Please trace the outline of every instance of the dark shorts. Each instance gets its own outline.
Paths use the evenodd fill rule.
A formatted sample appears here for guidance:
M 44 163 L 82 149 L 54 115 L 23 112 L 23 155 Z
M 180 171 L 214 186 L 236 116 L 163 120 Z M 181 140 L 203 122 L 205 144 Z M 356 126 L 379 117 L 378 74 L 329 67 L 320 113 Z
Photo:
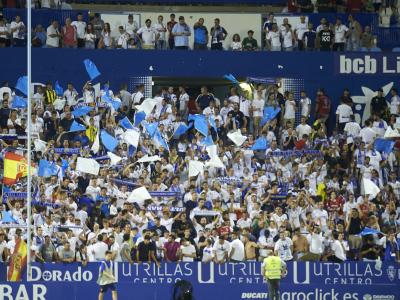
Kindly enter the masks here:
M 110 289 L 112 291 L 116 291 L 116 287 L 115 284 L 108 284 L 106 285 L 101 285 L 100 288 L 100 293 L 104 293 L 108 291 Z

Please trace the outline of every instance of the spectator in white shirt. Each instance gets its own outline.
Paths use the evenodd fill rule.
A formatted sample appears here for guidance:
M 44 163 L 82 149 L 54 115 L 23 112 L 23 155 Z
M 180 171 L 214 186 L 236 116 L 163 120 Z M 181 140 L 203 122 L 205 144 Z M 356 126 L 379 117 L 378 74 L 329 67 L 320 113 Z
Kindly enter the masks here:
M 361 128 L 360 126 L 356 121 L 355 123 L 355 119 L 354 115 L 351 115 L 350 118 L 350 122 L 346 123 L 345 127 L 344 128 L 344 132 L 348 135 L 346 136 L 357 137 L 360 135 Z
M 155 43 L 158 39 L 159 38 L 159 34 L 155 28 L 151 26 L 151 21 L 152 20 L 148 19 L 145 22 L 145 26 L 141 27 L 137 32 L 137 34 L 141 36 L 142 48 L 143 49 L 154 49 L 155 47 Z
M 390 113 L 395 115 L 399 115 L 400 109 L 400 98 L 399 96 L 396 88 L 392 88 L 391 91 L 392 99 L 391 97 L 390 106 Z
M 124 30 L 123 26 L 119 26 L 119 31 L 120 35 L 117 40 L 117 44 L 116 48 L 119 49 L 127 49 L 128 45 L 128 42 L 130 38 L 130 35 L 124 31 Z
M 286 124 L 289 120 L 291 124 L 295 124 L 295 113 L 297 109 L 296 107 L 296 103 L 294 99 L 294 94 L 291 92 L 290 92 L 286 101 L 285 102 L 284 120 Z
M 77 44 L 78 48 L 84 48 L 85 46 L 85 37 L 86 27 L 87 25 L 85 21 L 83 21 L 83 17 L 82 13 L 78 13 L 77 18 L 78 19 L 70 24 L 76 28 L 77 36 Z
M 268 33 L 266 37 L 266 40 L 268 48 L 271 51 L 281 51 L 281 46 L 280 33 L 276 24 L 274 24 L 273 23 L 272 28 Z
M 365 144 L 369 144 L 373 142 L 376 136 L 376 132 L 372 129 L 372 124 L 370 120 L 366 120 L 365 123 L 365 127 L 360 130 L 360 135 L 362 139 L 363 142 L 365 142 Z
M 163 17 L 164 16 L 160 15 L 158 17 L 158 21 L 154 26 L 156 30 L 159 35 L 159 37 L 156 44 L 156 49 L 159 50 L 165 50 L 166 48 L 166 33 L 167 29 L 165 24 L 163 22 Z
M 300 16 L 300 23 L 297 24 L 295 28 L 295 36 L 297 37 L 298 49 L 298 50 L 303 51 L 305 47 L 304 46 L 303 39 L 304 33 L 308 30 L 308 26 L 306 22 L 305 21 L 305 16 Z
M 10 46 L 9 41 L 9 36 L 10 34 L 9 29 L 5 23 L 5 20 L 1 19 L 3 20 L 0 20 L 0 48 L 6 47 Z M 0 93 L 0 97 L 2 100 L 2 93 Z
M 296 130 L 297 136 L 301 138 L 305 134 L 309 137 L 312 131 L 312 130 L 311 126 L 306 123 L 306 117 L 302 116 L 301 118 L 301 122 L 296 128 Z
M 238 233 L 234 232 L 232 235 L 232 242 L 230 243 L 230 247 L 231 249 L 229 255 L 229 260 L 233 262 L 240 262 L 244 260 L 245 258 L 245 250 L 243 242 L 239 239 Z
M 12 23 L 11 21 L 10 29 L 12 36 L 12 41 L 14 46 L 17 47 L 24 47 L 25 45 L 25 36 L 26 28 L 19 15 L 18 14 L 15 18 L 15 19 Z
M 290 24 L 286 24 L 286 30 L 282 32 L 281 31 L 282 41 L 282 50 L 285 51 L 293 51 L 295 39 L 295 36 L 291 28 L 291 26 Z
M 333 232 L 332 235 L 334 239 L 331 245 L 331 249 L 332 253 L 328 258 L 329 261 L 340 263 L 340 262 L 344 262 L 346 259 L 346 251 L 350 249 L 349 248 L 347 244 L 348 243 L 343 240 L 343 233 Z
M 183 238 L 181 242 L 181 247 L 180 245 L 179 253 L 180 261 L 187 262 L 193 262 L 196 257 L 196 250 L 194 246 L 190 243 L 190 241 L 184 238 Z
M 281 259 L 285 261 L 289 261 L 293 259 L 293 254 L 292 256 L 293 249 L 293 245 L 292 240 L 288 237 L 286 236 L 286 232 L 282 230 L 281 230 L 279 234 L 279 239 L 275 244 L 274 252 L 275 250 L 275 252 Z
M 334 28 L 334 38 L 333 51 L 344 51 L 344 48 L 346 40 L 346 35 L 348 31 L 349 30 L 347 26 L 343 24 L 342 23 L 340 19 L 337 19 Z
M 339 133 L 343 133 L 346 123 L 350 121 L 350 116 L 354 114 L 353 113 L 351 106 L 345 103 L 341 103 L 337 108 L 336 113 L 336 122 L 338 130 Z
M 124 28 L 127 33 L 132 37 L 133 37 L 135 33 L 136 33 L 138 29 L 138 25 L 136 21 L 134 19 L 132 14 L 129 14 L 128 17 L 128 21 L 125 25 Z
M 229 258 L 229 253 L 231 249 L 230 244 L 229 242 L 225 240 L 225 237 L 221 235 L 217 241 L 215 243 L 213 247 L 213 250 L 214 262 L 220 264 L 226 262 Z
M 311 100 L 307 95 L 305 91 L 301 91 L 300 98 L 301 116 L 307 117 L 306 118 L 306 120 L 308 120 L 310 116 L 311 108 Z
M 47 29 L 47 34 L 46 47 L 51 48 L 58 48 L 61 35 L 58 28 L 58 23 L 55 19 Z
M 108 249 L 108 245 L 104 242 L 103 241 L 103 235 L 99 234 L 97 238 L 97 242 L 91 246 L 91 253 L 93 256 L 93 261 L 101 261 L 105 259 L 105 254 Z
M 184 118 L 187 116 L 188 112 L 188 108 L 189 96 L 186 91 L 185 88 L 186 87 L 180 86 L 179 89 L 179 115 Z

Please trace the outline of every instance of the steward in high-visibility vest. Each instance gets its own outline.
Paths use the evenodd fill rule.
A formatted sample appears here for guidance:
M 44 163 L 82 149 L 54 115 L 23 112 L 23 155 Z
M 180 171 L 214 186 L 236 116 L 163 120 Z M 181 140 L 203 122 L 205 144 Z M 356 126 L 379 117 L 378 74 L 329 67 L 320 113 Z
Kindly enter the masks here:
M 264 259 L 265 268 L 264 266 L 264 269 L 265 273 L 264 276 L 268 279 L 281 279 L 282 266 L 282 262 L 280 257 L 276 256 L 270 256 Z

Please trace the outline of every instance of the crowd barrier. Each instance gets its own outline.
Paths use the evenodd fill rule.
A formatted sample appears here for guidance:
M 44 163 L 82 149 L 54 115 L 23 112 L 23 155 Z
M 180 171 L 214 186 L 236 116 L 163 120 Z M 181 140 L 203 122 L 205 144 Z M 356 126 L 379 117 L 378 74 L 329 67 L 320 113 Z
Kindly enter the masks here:
M 183 279 L 189 281 L 193 284 L 195 300 L 245 299 L 268 299 L 267 286 L 261 274 L 261 264 L 257 262 L 252 262 L 217 264 L 203 264 L 199 262 L 182 262 L 177 264 L 169 263 L 162 263 L 159 269 L 155 264 L 128 264 L 120 263 L 115 265 L 119 299 L 152 300 L 172 300 L 173 283 Z M 354 262 L 348 262 L 340 264 L 334 263 L 306 262 L 288 262 L 288 274 L 281 282 L 281 300 L 395 300 L 400 298 L 400 265 L 396 263 Z M 99 263 L 89 263 L 86 267 L 79 264 L 32 264 L 31 281 L 28 282 L 25 274 L 22 282 L 16 283 L 6 282 L 6 265 L 0 265 L 0 299 L 51 300 L 78 300 L 95 299 L 99 289 L 96 283 L 98 276 Z

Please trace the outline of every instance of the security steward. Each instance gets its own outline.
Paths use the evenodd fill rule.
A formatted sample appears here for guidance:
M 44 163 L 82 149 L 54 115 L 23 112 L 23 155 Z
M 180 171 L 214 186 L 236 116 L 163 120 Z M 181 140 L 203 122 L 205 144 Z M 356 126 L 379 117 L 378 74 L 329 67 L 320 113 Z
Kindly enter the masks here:
M 272 255 L 265 258 L 263 262 L 262 269 L 263 274 L 268 286 L 268 299 L 273 300 L 280 300 L 280 280 L 286 276 L 287 272 L 286 267 L 286 263 L 278 256 L 276 252 Z

